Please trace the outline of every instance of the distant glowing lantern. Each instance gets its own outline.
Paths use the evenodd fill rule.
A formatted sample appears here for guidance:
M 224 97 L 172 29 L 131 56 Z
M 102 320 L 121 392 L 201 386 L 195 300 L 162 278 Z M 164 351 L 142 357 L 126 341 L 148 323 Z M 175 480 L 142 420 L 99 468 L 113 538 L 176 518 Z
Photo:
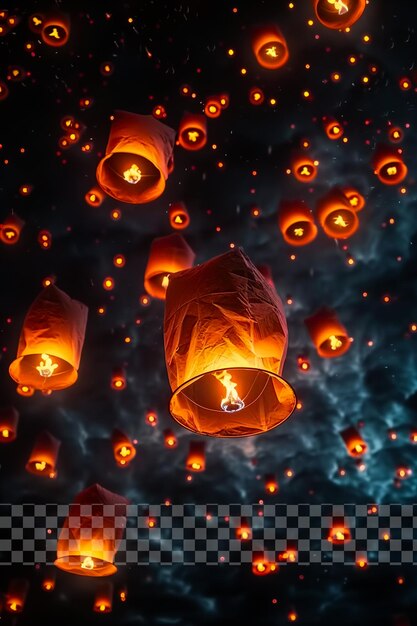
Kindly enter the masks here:
M 297 561 L 298 553 L 297 546 L 295 541 L 289 541 L 287 544 L 287 548 L 283 551 L 278 554 L 278 561 L 286 563 L 294 563 Z
M 396 185 L 402 182 L 407 175 L 408 169 L 398 151 L 388 146 L 379 146 L 376 151 L 373 157 L 372 163 L 375 173 L 380 181 L 381 182 L 387 185 Z
M 25 579 L 12 579 L 9 584 L 6 594 L 6 608 L 8 612 L 13 613 L 20 613 L 23 611 L 26 600 L 27 595 L 29 588 L 29 582 Z
M 175 435 L 172 430 L 168 429 L 166 429 L 163 434 L 164 436 L 164 443 L 166 448 L 175 448 L 177 445 L 177 439 Z
M 120 110 L 115 112 L 115 116 L 111 128 L 105 156 L 98 164 L 96 175 L 100 187 L 111 197 L 126 203 L 141 204 L 157 199 L 164 191 L 167 178 L 173 167 L 173 150 L 175 138 L 175 131 L 150 115 L 141 115 Z
M 303 202 L 295 201 L 289 202 L 282 202 L 279 209 L 278 218 L 279 227 L 285 241 L 294 246 L 303 246 L 313 241 L 316 237 L 318 230 L 314 222 L 314 218 L 309 208 Z
M 219 96 L 219 101 L 222 108 L 223 109 L 229 108 L 228 107 L 230 102 L 230 98 L 228 94 L 224 93 Z
M 352 187 L 342 187 L 341 191 L 348 201 L 352 209 L 356 212 L 361 211 L 365 206 L 365 199 L 363 195 L 356 189 Z
M 41 32 L 45 19 L 43 15 L 39 14 L 34 14 L 30 16 L 28 21 L 30 29 L 37 34 Z
M 192 267 L 195 259 L 195 254 L 180 234 L 173 234 L 166 236 L 157 238 L 152 241 L 147 264 L 145 271 L 144 282 L 145 289 L 150 296 L 164 300 L 166 295 L 166 291 L 172 277 L 178 272 L 188 269 Z
M 207 141 L 207 120 L 205 115 L 197 114 L 185 113 L 181 120 L 178 133 L 178 140 L 181 147 L 191 151 L 199 150 L 204 147 Z
M 47 568 L 45 571 L 42 581 L 42 589 L 46 592 L 51 592 L 55 589 L 56 579 L 56 570 L 52 568 Z
M 119 592 L 119 598 L 121 602 L 126 602 L 128 594 L 128 592 L 126 587 L 122 587 Z
M 46 250 L 50 248 L 52 244 L 52 236 L 50 232 L 46 230 L 41 230 L 38 235 L 38 243 L 40 244 L 41 248 Z
M 397 127 L 393 127 L 389 129 L 388 136 L 391 142 L 395 143 L 399 143 L 403 140 L 404 134 L 401 128 Z
M 289 57 L 289 53 L 286 40 L 280 31 L 276 26 L 270 26 L 262 29 L 258 29 L 255 33 L 252 42 L 252 49 L 258 63 L 264 68 L 272 70 L 278 69 L 287 63 Z
M 251 87 L 249 91 L 249 102 L 253 105 L 255 106 L 260 105 L 264 102 L 265 98 L 263 90 L 257 87 Z
M 412 471 L 411 468 L 405 466 L 401 466 L 397 468 L 395 473 L 397 478 L 401 480 L 404 480 L 408 478 L 412 475 Z
M 317 205 L 317 217 L 319 222 L 327 236 L 337 239 L 346 239 L 352 236 L 359 228 L 359 220 L 347 197 L 338 189 L 334 189 L 320 199 Z
M 237 539 L 241 541 L 247 541 L 251 539 L 252 537 L 252 530 L 249 524 L 247 519 L 244 517 L 242 517 L 239 525 L 236 529 L 235 534 Z
M 351 344 L 349 338 L 346 328 L 341 323 L 333 310 L 326 308 L 322 308 L 313 315 L 305 320 L 308 331 L 319 355 L 324 358 L 331 358 L 341 356 L 349 350 Z
M 353 457 L 359 457 L 363 455 L 367 452 L 368 447 L 366 443 L 356 428 L 352 427 L 348 427 L 340 433 L 343 440 L 349 453 Z
M 0 443 L 8 443 L 14 441 L 16 438 L 19 419 L 19 412 L 13 407 L 9 406 L 4 408 L 0 408 Z
M 318 171 L 318 161 L 314 160 L 310 157 L 306 155 L 296 155 L 292 160 L 291 166 L 291 170 L 295 178 L 300 182 L 306 183 L 310 183 L 316 178 Z
M 65 571 L 78 575 L 98 577 L 114 574 L 117 570 L 113 562 L 126 526 L 126 508 L 128 501 L 123 497 L 107 490 L 96 483 L 78 494 L 69 509 L 69 514 L 60 533 L 58 540 L 56 566 Z
M 332 140 L 336 140 L 343 136 L 344 130 L 342 124 L 333 119 L 326 119 L 324 124 L 324 128 L 328 138 Z
M 297 363 L 298 367 L 302 372 L 306 372 L 310 370 L 311 365 L 309 360 L 306 356 L 301 355 L 297 357 Z
M 189 450 L 188 455 L 186 461 L 186 469 L 193 472 L 200 472 L 204 471 L 206 466 L 205 449 L 205 442 L 199 441 L 191 441 L 189 445 Z
M 127 384 L 125 371 L 121 368 L 115 368 L 112 373 L 111 380 L 111 388 L 117 391 L 120 391 L 126 388 Z
M 112 435 L 111 439 L 113 450 L 114 457 L 117 464 L 121 467 L 126 467 L 129 465 L 136 455 L 136 450 L 131 440 L 122 431 L 118 429 L 114 429 Z
M 275 475 L 273 474 L 267 474 L 265 477 L 264 486 L 265 484 L 265 489 L 267 493 L 272 494 L 277 493 L 279 488 L 277 480 Z
M 165 107 L 162 105 L 157 105 L 152 109 L 152 114 L 155 119 L 164 119 L 167 117 L 167 113 Z
M 87 203 L 91 206 L 95 207 L 100 206 L 103 202 L 105 198 L 105 196 L 101 190 L 95 187 L 91 189 L 85 194 L 85 199 Z
M 270 562 L 263 552 L 257 551 L 253 553 L 252 566 L 252 573 L 258 576 L 263 576 L 274 573 L 278 573 L 279 566 L 274 562 Z
M 11 245 L 16 244 L 19 240 L 21 232 L 25 222 L 15 214 L 11 214 L 4 220 L 3 224 L 0 224 L 0 241 L 7 245 Z
M 318 20 L 327 28 L 340 30 L 351 27 L 362 15 L 366 6 L 366 0 L 313 0 L 314 9 Z
M 268 283 L 241 249 L 235 249 L 194 268 L 172 276 L 167 291 L 165 314 L 165 354 L 169 380 L 173 393 L 170 404 L 171 414 L 182 426 L 199 434 L 221 437 L 237 437 L 253 435 L 268 431 L 283 422 L 294 411 L 296 400 L 293 389 L 281 376 L 287 350 L 288 332 L 282 304 L 275 290 Z
M 344 519 L 339 517 L 335 517 L 332 522 L 332 526 L 329 530 L 327 538 L 327 541 L 335 545 L 341 545 L 349 542 L 352 538 L 350 530 L 346 525 Z
M 8 96 L 9 94 L 9 90 L 7 86 L 4 82 L 0 80 L 0 101 L 1 101 L 5 100 Z
M 70 386 L 76 382 L 85 332 L 88 310 L 84 304 L 72 299 L 54 285 L 50 285 L 41 292 L 32 304 L 25 318 L 19 341 L 16 359 L 12 363 L 9 368 L 10 375 L 17 383 L 41 390 L 59 390 Z
M 104 76 L 110 76 L 113 74 L 114 70 L 114 64 L 108 61 L 106 62 L 101 63 L 100 68 L 100 73 Z
M 17 393 L 22 396 L 26 397 L 30 397 L 34 395 L 35 391 L 34 387 L 29 386 L 24 384 L 19 384 L 16 389 Z
M 148 411 L 146 414 L 146 423 L 151 426 L 154 427 L 157 425 L 158 420 L 157 415 L 156 413 L 152 411 Z
M 57 439 L 45 429 L 37 438 L 26 466 L 26 470 L 33 474 L 53 479 L 57 476 L 56 467 L 61 441 Z
M 222 107 L 218 96 L 211 96 L 206 99 L 204 112 L 206 116 L 212 118 L 216 118 L 220 116 L 222 109 Z
M 98 613 L 109 613 L 112 611 L 113 593 L 113 583 L 109 581 L 105 581 L 100 584 L 96 592 L 93 610 Z
M 70 26 L 69 19 L 66 15 L 62 15 L 46 16 L 41 27 L 41 32 L 42 40 L 48 45 L 54 47 L 59 47 L 65 45 L 69 39 L 70 31 Z
M 171 227 L 176 230 L 180 230 L 184 229 L 188 227 L 190 223 L 190 219 L 189 214 L 187 208 L 183 202 L 175 202 L 170 205 L 168 211 L 168 215 Z

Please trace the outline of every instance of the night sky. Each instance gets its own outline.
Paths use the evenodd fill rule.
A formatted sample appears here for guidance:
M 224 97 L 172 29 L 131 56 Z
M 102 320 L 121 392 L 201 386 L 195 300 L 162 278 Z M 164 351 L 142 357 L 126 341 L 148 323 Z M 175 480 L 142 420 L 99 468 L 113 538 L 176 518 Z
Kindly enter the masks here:
M 417 165 L 415 35 L 417 7 L 413 0 L 372 0 L 350 32 L 331 30 L 318 23 L 310 0 L 221 1 L 66 1 L 10 4 L 6 8 L 18 21 L 0 40 L 0 80 L 10 92 L 0 103 L 0 224 L 13 212 L 26 222 L 16 245 L 0 244 L 0 406 L 14 405 L 21 413 L 17 441 L 0 447 L 2 503 L 70 503 L 82 489 L 96 482 L 138 504 L 181 503 L 413 503 L 417 477 L 416 446 L 409 437 L 417 425 L 417 260 L 416 169 Z M 153 298 L 145 307 L 143 276 L 152 239 L 172 233 L 167 207 L 178 200 L 187 204 L 191 225 L 181 232 L 201 262 L 240 246 L 256 265 L 269 265 L 286 313 L 290 342 L 283 376 L 295 389 L 299 405 L 290 418 L 275 430 L 257 437 L 233 440 L 206 438 L 207 470 L 188 479 L 185 463 L 189 442 L 203 439 L 176 424 L 168 410 L 171 392 L 166 373 L 163 338 L 164 302 Z M 255 577 L 249 565 L 129 565 L 118 567 L 112 613 L 102 617 L 91 610 L 98 581 L 58 572 L 55 592 L 46 595 L 41 589 L 42 568 L 5 566 L 0 569 L 0 591 L 4 592 L 11 577 L 27 577 L 31 583 L 25 610 L 18 619 L 2 613 L 1 622 L 25 626 L 90 624 L 135 625 L 286 624 L 294 611 L 300 624 L 391 625 L 398 614 L 417 624 L 417 574 L 412 566 L 284 565 L 276 576 Z M 84 195 L 96 185 L 95 169 L 105 151 L 112 115 L 119 109 L 147 115 L 161 105 L 167 113 L 162 122 L 177 130 L 184 111 L 203 113 L 207 96 L 228 93 L 231 102 L 217 119 L 208 119 L 208 144 L 195 153 L 175 145 L 175 166 L 163 194 L 154 202 L 132 205 L 107 197 L 99 207 L 88 206 Z M 47 277 L 90 309 L 77 384 L 49 395 L 19 396 L 7 370 L 15 356 L 23 318 Z M 303 200 L 314 211 L 318 200 L 334 187 L 353 185 L 366 199 L 358 231 L 346 241 L 328 238 L 321 228 L 314 242 L 296 249 L 285 242 L 278 228 L 277 209 L 282 200 Z M 334 360 L 318 357 L 303 321 L 323 306 L 334 308 L 353 341 L 348 353 Z M 278 71 L 260 68 L 250 47 L 253 26 L 278 25 L 286 39 L 291 57 Z M 409 173 L 400 185 L 384 186 L 375 175 L 371 159 L 378 144 L 390 144 L 389 130 L 399 126 L 405 136 L 399 145 Z M 28 474 L 24 468 L 38 432 L 46 429 L 62 441 L 55 481 Z M 28 26 L 29 15 L 56 11 L 70 15 L 71 33 L 66 46 L 50 48 Z M 126 470 L 115 466 L 110 439 L 115 427 L 137 440 L 137 456 Z M 306 153 L 319 162 L 317 179 L 310 184 L 299 183 L 289 171 L 294 153 Z M 350 426 L 358 427 L 369 448 L 362 465 L 348 455 L 339 432 Z M 59 144 L 64 116 L 73 116 L 81 125 L 80 141 L 64 151 Z M 330 141 L 323 128 L 323 117 L 334 117 L 344 128 L 343 139 Z M 109 384 L 114 368 L 125 368 L 127 389 L 115 392 Z M 163 430 L 173 429 L 179 444 L 173 451 L 163 447 Z M 278 494 L 265 494 L 264 476 L 273 473 L 279 482 Z M 262 88 L 266 100 L 258 106 L 249 103 L 250 88 Z M 37 240 L 41 230 L 50 231 L 53 245 L 44 251 Z M 310 360 L 310 370 L 301 372 L 297 360 L 300 354 Z M 126 584 L 128 601 L 121 605 L 116 591 Z M 125 255 L 125 266 L 117 269 L 112 262 L 115 254 Z M 155 428 L 145 422 L 148 410 L 158 414 Z M 102 280 L 112 276 L 115 289 L 106 292 Z M 408 469 L 405 480 L 395 477 L 399 467 Z M 113 73 L 103 75 L 102 64 L 111 64 Z M 112 219 L 113 210 L 120 209 L 120 219 Z

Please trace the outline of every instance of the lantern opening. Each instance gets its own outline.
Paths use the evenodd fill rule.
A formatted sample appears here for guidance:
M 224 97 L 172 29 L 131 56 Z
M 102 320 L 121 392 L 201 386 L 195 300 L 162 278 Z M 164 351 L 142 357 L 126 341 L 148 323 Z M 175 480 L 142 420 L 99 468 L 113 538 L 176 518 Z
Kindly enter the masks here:
M 286 48 L 280 42 L 276 41 L 270 41 L 263 44 L 259 50 L 259 54 L 262 58 L 265 63 L 275 66 L 278 60 L 286 55 Z
M 26 385 L 35 387 L 37 389 L 49 389 L 52 383 L 54 389 L 59 389 L 67 386 L 67 383 L 71 384 L 75 383 L 78 377 L 77 372 L 70 363 L 54 355 L 49 355 L 45 353 L 40 354 L 33 354 L 27 355 L 16 360 L 13 364 L 13 371 L 17 376 L 22 377 L 19 372 L 24 372 L 24 380 Z M 59 384 L 62 379 L 62 386 Z
M 333 236 L 337 238 L 346 238 L 353 234 L 357 230 L 358 220 L 356 213 L 347 209 L 337 208 L 331 212 L 324 218 L 323 228 L 328 236 Z
M 81 555 L 71 555 L 62 557 L 55 560 L 55 565 L 60 569 L 70 573 L 87 576 L 95 576 L 100 577 L 114 574 L 117 570 L 116 566 L 112 563 L 99 558 L 95 556 L 85 555 L 79 554 Z
M 202 142 L 204 138 L 202 134 L 199 129 L 192 127 L 188 127 L 181 133 L 181 137 L 184 143 L 186 144 L 198 146 Z
M 345 29 L 351 26 L 360 18 L 366 7 L 366 0 L 314 0 L 314 4 L 317 17 L 322 24 L 327 27 L 333 29 Z
M 317 233 L 317 229 L 314 223 L 309 222 L 305 221 L 300 221 L 293 224 L 286 230 L 286 234 L 288 238 L 292 241 L 299 242 L 306 240 L 313 240 Z
M 348 338 L 344 336 L 340 335 L 330 335 L 327 339 L 320 344 L 320 350 L 322 354 L 333 356 L 341 352 L 344 352 L 346 346 L 349 342 Z
M 142 156 L 125 152 L 117 152 L 108 157 L 106 161 L 106 183 L 111 186 L 119 186 L 124 183 L 130 189 L 135 185 L 140 184 L 136 191 L 129 191 L 129 193 L 138 194 L 142 195 L 144 191 L 152 188 L 158 184 L 161 177 L 161 172 L 149 160 Z M 139 202 L 135 198 L 133 202 Z

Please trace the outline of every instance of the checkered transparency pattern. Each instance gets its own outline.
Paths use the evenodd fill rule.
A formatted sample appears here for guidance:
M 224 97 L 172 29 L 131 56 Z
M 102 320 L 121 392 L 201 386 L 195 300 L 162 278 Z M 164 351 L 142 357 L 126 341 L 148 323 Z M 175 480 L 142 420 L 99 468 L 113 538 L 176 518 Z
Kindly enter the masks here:
M 354 564 L 360 559 L 364 559 L 370 564 L 417 564 L 417 505 L 386 504 L 382 505 L 284 504 L 256 504 L 152 505 L 130 505 L 126 506 L 127 526 L 115 560 L 116 566 L 139 564 L 251 564 L 254 553 L 263 552 L 268 560 L 280 562 L 279 555 L 291 547 L 296 550 L 296 561 L 301 564 Z M 28 565 L 53 563 L 56 557 L 57 538 L 70 510 L 70 505 L 46 504 L 25 504 L 19 505 L 1 504 L 0 509 L 0 565 L 19 564 Z M 116 506 L 106 505 L 83 505 L 79 515 L 86 516 L 102 511 L 91 522 L 91 527 L 103 528 L 103 518 L 114 519 L 114 528 L 104 527 L 113 538 L 115 528 L 124 522 Z M 350 531 L 351 540 L 336 546 L 327 539 L 335 520 L 341 520 Z M 243 541 L 237 538 L 236 531 L 241 525 L 243 518 L 251 529 L 250 539 Z M 75 525 L 80 524 L 80 518 L 75 517 L 70 522 Z

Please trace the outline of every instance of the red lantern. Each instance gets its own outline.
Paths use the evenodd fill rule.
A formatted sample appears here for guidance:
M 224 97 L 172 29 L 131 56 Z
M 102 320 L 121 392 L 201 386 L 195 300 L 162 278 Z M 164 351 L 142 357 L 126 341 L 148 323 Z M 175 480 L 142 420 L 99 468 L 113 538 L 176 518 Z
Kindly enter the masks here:
M 180 124 L 178 134 L 178 142 L 185 149 L 194 151 L 199 150 L 204 147 L 207 141 L 207 123 L 206 116 L 199 114 L 184 113 Z
M 322 24 L 328 28 L 337 30 L 350 28 L 362 15 L 366 6 L 366 0 L 313 0 L 313 5 L 317 18 Z
M 29 582 L 25 579 L 12 579 L 9 584 L 6 594 L 6 608 L 8 612 L 13 613 L 20 613 L 23 611 L 26 600 L 27 595 L 29 588 Z
M 168 212 L 169 219 L 171 227 L 176 230 L 182 230 L 188 227 L 190 223 L 190 219 L 188 211 L 184 203 L 182 202 L 175 202 L 170 205 Z
M 329 139 L 336 140 L 343 136 L 344 132 L 342 125 L 334 119 L 326 119 L 324 125 L 325 131 Z
M 61 441 L 57 439 L 47 431 L 43 431 L 37 438 L 26 466 L 26 470 L 31 473 L 41 476 L 52 478 L 57 478 L 56 465 Z
M 19 240 L 21 232 L 25 222 L 15 214 L 11 214 L 4 220 L 4 224 L 0 224 L 0 240 L 7 245 L 11 245 L 16 244 Z
M 291 170 L 295 178 L 300 182 L 306 183 L 310 183 L 316 178 L 318 171 L 318 161 L 314 160 L 310 157 L 306 155 L 297 155 L 292 159 Z
M 267 493 L 272 494 L 277 493 L 279 488 L 278 483 L 274 474 L 267 474 L 265 477 L 265 489 Z
M 165 429 L 163 435 L 164 433 L 164 443 L 166 448 L 175 448 L 177 445 L 177 439 L 175 435 L 172 430 L 168 429 Z
M 279 209 L 278 218 L 279 227 L 285 241 L 294 246 L 301 246 L 306 245 L 314 240 L 317 234 L 317 226 L 315 225 L 313 216 L 309 208 L 303 202 L 295 201 L 289 202 L 282 202 Z
M 336 314 L 333 310 L 326 308 L 322 308 L 315 314 L 305 320 L 308 331 L 319 355 L 324 358 L 331 358 L 341 356 L 350 349 L 350 340 L 346 329 L 337 318 Z
M 372 163 L 375 173 L 380 181 L 381 182 L 387 185 L 396 185 L 402 182 L 407 175 L 408 169 L 398 151 L 388 146 L 379 146 L 374 155 Z
M 111 382 L 111 388 L 117 391 L 120 391 L 126 388 L 127 384 L 125 372 L 124 372 L 123 368 L 115 368 L 112 373 Z
M 154 239 L 152 242 L 147 265 L 145 271 L 144 283 L 145 289 L 150 296 L 164 300 L 166 295 L 166 290 L 173 275 L 178 272 L 192 267 L 195 259 L 195 254 L 180 234 L 174 234 Z
M 365 199 L 363 195 L 356 189 L 352 187 L 342 187 L 341 191 L 348 201 L 352 210 L 356 212 L 361 211 L 365 206 Z
M 58 538 L 56 566 L 65 571 L 79 575 L 98 577 L 114 574 L 117 570 L 113 562 L 124 532 L 126 521 L 126 506 L 129 502 L 123 497 L 107 490 L 99 485 L 95 484 L 78 494 L 70 507 L 69 514 Z
M 13 407 L 10 406 L 0 409 L 0 443 L 6 443 L 14 441 L 16 438 L 19 419 L 19 412 Z
M 252 43 L 252 49 L 258 63 L 264 68 L 272 70 L 278 69 L 287 63 L 289 57 L 289 53 L 286 41 L 279 29 L 275 26 L 270 26 L 263 29 L 259 29 L 255 32 Z
M 136 455 L 136 450 L 132 442 L 122 431 L 118 429 L 114 429 L 113 431 L 111 440 L 112 444 L 114 457 L 118 466 L 122 467 L 126 467 L 129 465 Z
M 157 424 L 158 420 L 157 415 L 156 413 L 152 411 L 148 411 L 146 414 L 146 423 L 152 427 L 155 427 Z
M 359 221 L 356 212 L 353 210 L 349 201 L 343 193 L 338 189 L 334 189 L 320 199 L 317 205 L 317 217 L 319 222 L 327 236 L 337 239 L 346 239 L 352 236 L 359 228 Z
M 220 100 L 218 96 L 211 96 L 207 98 L 204 110 L 205 116 L 212 118 L 216 118 L 220 116 L 222 110 L 222 106 Z
M 189 452 L 186 461 L 186 469 L 193 472 L 201 472 L 205 470 L 206 463 L 205 454 L 205 442 L 199 441 L 191 441 L 189 445 Z
M 48 45 L 54 47 L 59 47 L 65 45 L 69 39 L 70 29 L 70 25 L 68 16 L 62 15 L 46 16 L 41 27 L 41 32 L 42 40 Z
M 113 583 L 109 581 L 101 583 L 97 590 L 95 598 L 93 610 L 98 613 L 109 613 L 112 611 L 113 593 Z
M 164 334 L 165 338 L 165 355 L 169 380 L 173 393 L 170 404 L 171 414 L 182 426 L 199 434 L 221 437 L 237 437 L 253 435 L 268 431 L 284 421 L 294 410 L 296 401 L 293 389 L 281 376 L 286 354 L 288 333 L 282 304 L 276 292 L 240 249 L 236 249 L 191 269 L 172 276 L 167 291 Z
M 120 110 L 115 112 L 106 149 L 105 157 L 99 162 L 96 173 L 98 183 L 105 193 L 117 200 L 133 204 L 142 204 L 156 199 L 163 193 L 169 173 L 173 170 L 173 150 L 175 138 L 175 131 L 150 115 L 141 115 Z
M 350 455 L 354 457 L 359 457 L 363 455 L 367 452 L 367 445 L 360 434 L 356 428 L 352 427 L 348 427 L 340 433 L 343 440 Z

